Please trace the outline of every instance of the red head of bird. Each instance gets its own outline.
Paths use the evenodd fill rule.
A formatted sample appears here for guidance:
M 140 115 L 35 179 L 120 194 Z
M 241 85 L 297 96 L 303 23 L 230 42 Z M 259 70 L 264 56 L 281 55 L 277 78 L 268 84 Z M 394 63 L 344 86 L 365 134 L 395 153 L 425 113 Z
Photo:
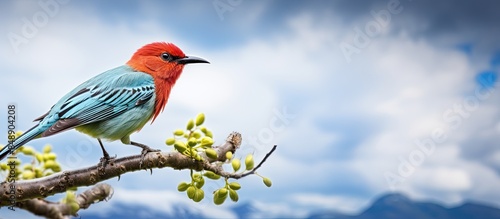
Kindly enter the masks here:
M 155 107 L 153 115 L 153 121 L 165 107 L 171 90 L 173 86 L 181 74 L 185 64 L 196 63 L 209 63 L 209 62 L 201 58 L 185 55 L 182 50 L 172 43 L 158 42 L 148 44 L 137 50 L 127 64 L 135 70 L 147 73 L 153 77 L 155 85 L 156 98 Z

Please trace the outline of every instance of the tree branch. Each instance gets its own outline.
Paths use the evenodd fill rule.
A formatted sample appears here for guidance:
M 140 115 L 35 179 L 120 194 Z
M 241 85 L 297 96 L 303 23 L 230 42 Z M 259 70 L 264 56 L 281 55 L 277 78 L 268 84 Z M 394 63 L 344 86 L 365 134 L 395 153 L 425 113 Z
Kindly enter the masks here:
M 217 151 L 219 159 L 215 160 L 205 159 L 202 161 L 197 161 L 178 152 L 150 152 L 144 156 L 144 161 L 141 167 L 141 155 L 135 155 L 111 160 L 109 164 L 104 168 L 100 165 L 96 165 L 89 167 L 70 171 L 66 171 L 41 178 L 31 180 L 19 181 L 14 183 L 2 182 L 0 185 L 0 206 L 11 206 L 11 196 L 12 186 L 15 186 L 15 202 L 20 203 L 31 199 L 40 198 L 67 191 L 70 187 L 77 187 L 94 185 L 105 180 L 116 177 L 128 172 L 132 172 L 144 169 L 148 169 L 170 167 L 174 169 L 191 169 L 199 171 L 204 170 L 209 170 L 223 177 L 238 179 L 254 173 L 271 154 L 276 149 L 276 145 L 255 168 L 248 172 L 244 173 L 232 173 L 224 171 L 218 161 L 224 161 L 226 152 L 231 151 L 233 152 L 241 146 L 241 134 L 233 132 L 228 137 L 225 143 L 213 148 Z
M 71 215 L 76 216 L 76 212 L 67 204 L 59 202 L 56 203 L 47 201 L 43 199 L 31 199 L 19 203 L 18 205 L 19 207 L 39 216 L 43 216 L 47 218 L 62 219 L 66 218 L 67 215 Z M 98 184 L 91 188 L 80 194 L 76 198 L 76 202 L 80 209 L 86 209 L 92 204 L 111 198 L 113 191 L 112 187 L 108 184 L 102 183 L 104 184 Z

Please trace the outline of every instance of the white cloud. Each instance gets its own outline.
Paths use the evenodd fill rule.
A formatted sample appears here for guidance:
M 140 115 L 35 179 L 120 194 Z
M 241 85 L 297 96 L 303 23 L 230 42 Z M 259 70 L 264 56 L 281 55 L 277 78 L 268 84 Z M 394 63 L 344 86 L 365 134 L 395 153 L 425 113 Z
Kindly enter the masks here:
M 472 185 L 472 180 L 468 173 L 464 170 L 457 168 L 436 167 L 432 168 L 422 168 L 419 172 L 419 177 L 421 181 L 419 182 L 420 186 L 428 189 L 433 190 L 444 192 L 454 192 L 458 193 L 470 189 Z
M 368 200 L 364 199 L 355 198 L 347 196 L 332 195 L 314 194 L 304 193 L 295 194 L 291 195 L 291 199 L 297 203 L 301 205 L 312 207 L 316 207 L 327 209 L 333 209 L 339 212 L 350 214 L 354 214 L 359 213 L 360 209 L 366 208 L 369 203 Z
M 298 218 L 302 218 L 307 216 L 309 212 L 307 210 L 298 208 L 294 208 L 289 205 L 289 203 L 273 203 L 257 201 L 252 204 L 257 210 L 250 215 L 249 218 L 270 218 L 281 217 Z

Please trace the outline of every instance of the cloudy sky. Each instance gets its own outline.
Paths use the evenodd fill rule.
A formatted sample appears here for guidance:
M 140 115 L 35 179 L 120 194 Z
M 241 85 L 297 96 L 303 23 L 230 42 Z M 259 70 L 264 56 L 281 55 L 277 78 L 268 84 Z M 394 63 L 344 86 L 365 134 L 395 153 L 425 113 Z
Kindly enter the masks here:
M 155 41 L 174 42 L 187 54 L 207 58 L 211 65 L 188 65 L 173 91 L 164 113 L 152 124 L 132 136 L 133 140 L 167 150 L 163 143 L 173 130 L 184 126 L 187 120 L 202 111 L 207 115 L 206 125 L 213 130 L 216 142 L 222 142 L 231 131 L 241 132 L 245 141 L 239 155 L 254 152 L 257 159 L 262 158 L 274 143 L 279 148 L 259 173 L 273 179 L 273 188 L 266 188 L 258 177 L 249 177 L 242 180 L 240 202 L 251 202 L 272 214 L 304 215 L 312 211 L 326 210 L 357 213 L 378 196 L 388 192 L 401 192 L 417 200 L 433 201 L 452 206 L 471 200 L 500 207 L 500 147 L 500 97 L 496 81 L 500 65 L 500 4 L 495 1 L 426 1 L 422 0 L 338 1 L 126 1 L 72 1 L 41 0 L 37 1 L 0 1 L 0 64 L 3 70 L 0 85 L 0 105 L 17 104 L 17 125 L 20 130 L 26 130 L 35 124 L 30 121 L 44 113 L 67 92 L 84 81 L 106 70 L 124 64 L 140 46 Z M 169 212 L 176 203 L 186 203 L 201 211 L 229 218 L 233 216 L 226 209 L 233 205 L 214 206 L 208 197 L 200 204 L 194 204 L 175 188 L 178 183 L 188 179 L 188 172 L 160 169 L 150 174 L 146 171 L 124 175 L 119 182 L 115 179 L 106 181 L 115 187 L 115 196 L 109 202 L 95 205 L 88 211 L 110 212 L 117 203 L 134 203 Z M 36 140 L 29 143 L 40 150 L 47 143 L 52 144 L 65 168 L 72 169 L 97 163 L 101 154 L 97 141 L 74 130 L 49 138 Z M 139 153 L 139 149 L 114 142 L 107 144 L 108 151 L 119 156 Z M 216 189 L 220 184 L 210 183 L 206 187 Z M 0 132 L 6 132 L 5 126 L 0 126 Z

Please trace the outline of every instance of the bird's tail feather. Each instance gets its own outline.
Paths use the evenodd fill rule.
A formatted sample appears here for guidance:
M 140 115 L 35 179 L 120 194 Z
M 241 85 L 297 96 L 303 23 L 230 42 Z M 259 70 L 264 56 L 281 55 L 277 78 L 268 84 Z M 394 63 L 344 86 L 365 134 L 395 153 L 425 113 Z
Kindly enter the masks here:
M 35 138 L 43 132 L 43 130 L 40 130 L 39 126 L 37 125 L 25 132 L 17 138 L 16 138 L 12 144 L 13 145 L 6 145 L 1 149 L 0 150 L 0 161 L 2 160 L 14 151 L 28 142 Z

